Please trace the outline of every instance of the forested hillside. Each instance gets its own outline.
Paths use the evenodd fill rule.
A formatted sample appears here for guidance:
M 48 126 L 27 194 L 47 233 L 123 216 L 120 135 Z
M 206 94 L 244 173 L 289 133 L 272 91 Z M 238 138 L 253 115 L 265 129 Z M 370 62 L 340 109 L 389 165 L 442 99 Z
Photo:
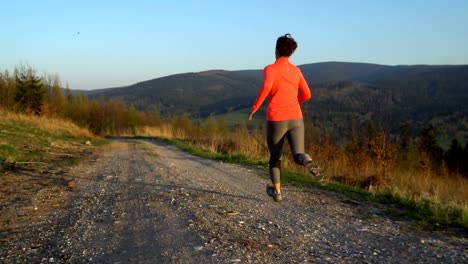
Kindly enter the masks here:
M 356 130 L 361 125 L 367 125 L 371 122 L 393 133 L 398 133 L 402 125 L 410 125 L 414 134 L 431 124 L 435 127 L 440 137 L 448 141 L 451 137 L 456 137 L 462 140 L 468 135 L 468 119 L 468 66 L 459 66 L 431 69 L 415 74 L 410 74 L 396 78 L 384 79 L 373 82 L 366 83 L 351 81 L 339 81 L 322 83 L 315 86 L 315 99 L 304 104 L 305 111 L 313 121 L 314 125 L 327 128 L 331 134 L 340 134 L 348 132 L 348 136 L 352 133 L 353 125 Z
M 321 131 L 337 139 L 349 138 L 354 128 L 358 130 L 371 124 L 398 135 L 401 125 L 409 125 L 415 134 L 430 124 L 434 125 L 439 136 L 446 145 L 452 137 L 462 140 L 468 135 L 468 106 L 468 66 L 423 65 L 405 66 L 394 66 L 360 63 L 326 62 L 302 65 L 300 67 L 312 90 L 313 98 L 304 105 L 304 117 Z M 100 97 L 118 99 L 134 105 L 137 109 L 144 110 L 157 108 L 163 117 L 187 113 L 193 118 L 204 118 L 211 114 L 218 115 L 249 108 L 257 94 L 262 82 L 262 70 L 220 71 L 178 74 L 146 81 L 126 87 L 88 91 L 88 95 L 94 98 Z
M 91 97 L 96 98 L 100 97 L 121 99 L 133 105 L 138 109 L 145 109 L 156 106 L 163 116 L 172 116 L 185 113 L 190 113 L 192 117 L 205 117 L 211 114 L 216 114 L 223 113 L 246 107 L 250 105 L 252 98 L 261 83 L 261 79 L 237 72 L 223 71 L 205 71 L 207 72 L 178 74 L 142 82 L 126 87 L 97 90 L 86 92 Z

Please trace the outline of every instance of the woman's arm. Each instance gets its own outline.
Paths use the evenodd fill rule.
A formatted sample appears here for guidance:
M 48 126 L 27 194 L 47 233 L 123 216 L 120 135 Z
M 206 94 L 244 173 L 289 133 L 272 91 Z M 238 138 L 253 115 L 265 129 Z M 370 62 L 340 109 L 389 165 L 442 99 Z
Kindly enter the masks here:
M 299 91 L 298 99 L 299 103 L 301 103 L 311 98 L 311 93 L 310 89 L 301 72 L 300 72 Z
M 251 120 L 253 115 L 261 106 L 264 101 L 271 91 L 274 79 L 273 68 L 269 66 L 266 66 L 263 72 L 264 77 L 264 81 L 262 86 L 254 103 L 253 104 L 251 112 L 249 115 L 249 120 Z

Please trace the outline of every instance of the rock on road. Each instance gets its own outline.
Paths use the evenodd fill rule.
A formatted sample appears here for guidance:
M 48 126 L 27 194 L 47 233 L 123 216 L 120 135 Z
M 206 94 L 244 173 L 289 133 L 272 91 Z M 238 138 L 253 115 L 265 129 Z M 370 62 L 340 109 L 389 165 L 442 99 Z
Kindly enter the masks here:
M 51 214 L 44 221 L 31 226 L 28 239 L 15 241 L 2 248 L 0 261 L 11 263 L 238 263 L 468 263 L 468 249 L 466 236 L 451 236 L 444 232 L 433 232 L 417 230 L 408 222 L 393 220 L 380 214 L 382 205 L 354 201 L 339 194 L 318 189 L 289 187 L 283 189 L 284 202 L 278 204 L 265 194 L 265 185 L 269 182 L 265 170 L 199 158 L 160 142 L 118 141 L 106 146 L 93 162 L 84 162 L 71 169 L 69 173 L 77 180 L 76 190 L 70 194 L 64 207 Z

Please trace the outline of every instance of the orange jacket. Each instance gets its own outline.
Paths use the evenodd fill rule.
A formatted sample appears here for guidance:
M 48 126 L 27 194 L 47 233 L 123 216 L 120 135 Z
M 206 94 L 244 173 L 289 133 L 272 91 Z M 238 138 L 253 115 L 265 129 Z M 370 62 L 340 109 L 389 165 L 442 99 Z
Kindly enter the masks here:
M 269 96 L 269 102 L 267 110 L 267 121 L 282 121 L 296 119 L 304 117 L 299 104 L 311 98 L 311 93 L 309 87 L 302 74 L 299 68 L 291 63 L 287 57 L 281 57 L 273 64 L 267 66 L 264 70 L 264 80 L 263 85 L 252 107 L 252 112 L 256 112 L 260 107 L 267 96 Z

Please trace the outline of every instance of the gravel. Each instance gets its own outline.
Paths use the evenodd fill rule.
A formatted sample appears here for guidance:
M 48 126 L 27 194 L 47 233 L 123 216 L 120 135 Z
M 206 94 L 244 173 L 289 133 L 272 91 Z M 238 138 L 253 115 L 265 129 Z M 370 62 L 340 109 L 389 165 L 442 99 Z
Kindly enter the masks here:
M 195 157 L 169 145 L 159 142 L 147 142 L 119 141 L 108 146 L 92 161 L 84 162 L 68 171 L 66 176 L 75 179 L 76 187 L 68 195 L 63 205 L 53 210 L 45 218 L 26 224 L 22 230 L 13 234 L 2 232 L 8 243 L 0 243 L 0 262 L 9 263 L 468 263 L 468 246 L 466 234 L 454 234 L 444 231 L 425 231 L 416 229 L 411 222 L 395 221 L 381 213 L 383 205 L 355 201 L 339 194 L 318 189 L 283 187 L 283 203 L 275 203 L 265 193 L 265 185 L 269 182 L 265 169 L 225 163 Z

